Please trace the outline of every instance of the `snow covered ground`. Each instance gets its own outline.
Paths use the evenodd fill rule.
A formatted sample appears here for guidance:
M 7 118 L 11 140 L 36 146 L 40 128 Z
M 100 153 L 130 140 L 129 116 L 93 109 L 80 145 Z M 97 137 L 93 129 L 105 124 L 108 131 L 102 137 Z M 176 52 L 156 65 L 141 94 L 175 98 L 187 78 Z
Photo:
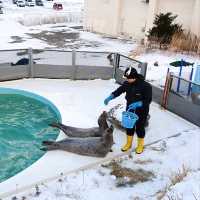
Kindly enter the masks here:
M 52 9 L 52 4 L 55 1 L 51 2 L 44 0 L 44 7 L 34 6 L 36 7 L 30 7 L 20 8 L 13 4 L 11 0 L 4 1 L 4 14 L 0 15 L 0 25 L 1 29 L 0 36 L 0 49 L 17 49 L 22 48 L 22 49 L 31 47 L 39 49 L 42 48 L 56 48 L 68 50 L 71 49 L 86 50 L 105 51 L 118 51 L 126 54 L 134 48 L 135 44 L 131 41 L 111 39 L 98 35 L 83 31 L 79 31 L 75 29 L 69 28 L 74 26 L 78 27 L 82 26 L 82 14 L 84 6 L 83 4 L 83 0 L 62 0 L 63 7 L 63 11 L 56 11 Z
M 35 188 L 16 195 L 18 199 L 23 199 L 23 195 L 27 199 L 84 199 L 93 200 L 97 195 L 99 200 L 108 199 L 155 199 L 162 194 L 167 199 L 168 195 L 182 196 L 186 200 L 200 197 L 199 185 L 200 177 L 199 158 L 200 128 L 186 121 L 167 111 L 163 110 L 156 104 L 152 103 L 150 111 L 151 118 L 146 137 L 145 142 L 147 146 L 143 154 L 137 155 L 133 152 L 136 145 L 136 137 L 130 156 L 124 156 L 111 162 L 104 163 L 104 166 L 97 165 L 90 169 L 67 175 L 63 175 L 74 168 L 75 169 L 91 163 L 95 163 L 100 159 L 91 158 L 61 151 L 49 152 L 46 156 L 50 157 L 51 161 L 40 161 L 35 163 L 32 167 L 32 172 L 29 168 L 17 176 L 13 178 L 14 182 L 19 186 L 15 191 L 20 190 L 21 186 L 36 182 L 44 175 L 48 178 L 64 173 L 61 177 L 56 179 L 52 182 L 44 182 L 44 184 L 38 185 L 40 193 L 38 196 Z M 112 101 L 108 106 L 104 106 L 103 101 L 106 96 L 118 86 L 113 80 L 107 81 L 100 80 L 86 81 L 55 80 L 39 79 L 25 79 L 15 81 L 1 82 L 0 86 L 26 90 L 34 92 L 47 98 L 53 102 L 61 112 L 63 123 L 73 126 L 80 127 L 93 127 L 97 125 L 97 118 L 103 110 L 109 111 L 113 106 L 120 104 L 124 105 L 120 109 L 116 110 L 116 115 L 121 117 L 121 113 L 125 106 L 124 96 L 122 96 Z M 114 155 L 119 155 L 121 146 L 125 143 L 125 134 L 121 131 L 115 128 L 114 137 L 113 153 L 108 154 L 108 157 Z M 1 192 L 15 189 L 15 185 L 8 187 L 12 178 L 0 186 Z M 33 173 L 33 177 L 25 178 Z M 24 177 L 24 181 L 20 185 L 20 181 Z M 38 166 L 42 166 L 38 172 Z M 82 100 L 87 98 L 87 102 Z M 47 165 L 51 166 L 48 170 Z
M 165 51 L 153 50 L 155 51 L 151 51 L 148 53 L 139 55 L 135 58 L 143 62 L 147 62 L 148 64 L 147 74 L 146 79 L 155 85 L 163 86 L 165 81 L 165 78 L 167 73 L 167 69 L 169 68 L 171 73 L 172 72 L 178 76 L 179 74 L 180 68 L 178 67 L 174 67 L 169 65 L 169 63 L 182 60 L 192 63 L 194 63 L 193 68 L 194 66 L 194 75 L 195 73 L 196 66 L 200 65 L 200 58 L 199 56 L 195 56 L 184 54 Z M 183 67 L 182 73 L 182 77 L 188 80 L 189 80 L 191 71 L 192 70 L 192 66 L 188 66 L 190 67 Z M 153 65 L 157 62 L 158 66 Z
M 35 188 L 22 194 L 17 195 L 17 199 L 27 199 L 50 200 L 54 199 L 65 200 L 71 199 L 92 200 L 95 198 L 101 199 L 138 200 L 154 200 L 158 199 L 171 200 L 195 200 L 200 199 L 200 129 L 175 115 L 166 111 L 160 110 L 159 106 L 153 103 L 151 106 L 151 117 L 150 125 L 147 131 L 146 144 L 155 143 L 148 145 L 142 155 L 136 155 L 133 151 L 130 156 L 125 156 L 112 162 L 73 174 L 66 176 L 52 182 L 39 185 L 39 192 Z M 64 10 L 59 13 L 52 10 L 52 2 L 44 1 L 45 5 L 44 8 L 39 7 L 29 8 L 18 8 L 12 4 L 12 0 L 4 0 L 4 14 L 0 16 L 0 49 L 37 48 L 49 48 L 70 49 L 104 51 L 116 51 L 127 54 L 138 45 L 132 41 L 113 39 L 76 29 L 67 27 L 81 25 L 81 21 L 77 22 L 83 7 L 83 0 L 61 0 L 64 5 Z M 59 109 L 64 112 L 64 123 L 80 127 L 88 127 L 95 126 L 97 117 L 103 109 L 108 109 L 119 103 L 124 104 L 123 96 L 114 101 L 107 107 L 103 107 L 103 100 L 117 85 L 112 81 L 107 81 L 95 80 L 97 81 L 72 82 L 64 80 L 60 81 L 51 80 L 51 84 L 46 80 L 35 79 L 36 80 L 8 81 L 0 84 L 1 86 L 29 89 L 33 92 L 43 93 L 50 97 L 58 99 Z M 191 62 L 195 62 L 194 66 L 200 64 L 200 58 L 181 54 L 177 54 L 168 52 L 156 51 L 140 55 L 136 58 L 142 61 L 148 62 L 147 80 L 157 85 L 163 85 L 165 78 L 166 72 L 170 62 L 182 59 Z M 63 13 L 74 13 L 73 20 L 63 23 L 55 24 L 54 20 L 63 18 Z M 50 34 L 54 36 L 52 40 L 56 38 L 65 45 L 56 42 L 52 44 L 47 39 Z M 120 149 L 120 146 L 126 141 L 115 138 L 117 145 L 112 148 Z M 79 88 L 81 94 L 75 94 L 73 90 Z M 191 68 L 185 69 L 187 77 L 190 72 Z M 178 69 L 171 67 L 171 70 L 178 74 Z M 58 92 L 51 93 L 52 88 L 56 88 Z M 118 130 L 114 130 L 120 135 L 125 134 Z M 157 60 L 159 67 L 153 65 Z M 63 91 L 60 84 L 65 85 Z M 78 32 L 78 38 L 73 36 Z M 88 99 L 85 102 L 79 99 Z M 57 18 L 52 18 L 52 16 L 57 16 Z M 45 24 L 50 22 L 54 22 L 51 24 Z M 64 33 L 65 37 L 59 33 Z M 143 179 L 138 179 L 144 175 Z M 166 138 L 173 135 L 174 137 Z M 40 14 L 41 18 L 37 18 Z M 48 17 L 49 21 L 45 21 Z M 130 171 L 126 169 L 130 167 Z M 135 146 L 134 142 L 133 150 Z

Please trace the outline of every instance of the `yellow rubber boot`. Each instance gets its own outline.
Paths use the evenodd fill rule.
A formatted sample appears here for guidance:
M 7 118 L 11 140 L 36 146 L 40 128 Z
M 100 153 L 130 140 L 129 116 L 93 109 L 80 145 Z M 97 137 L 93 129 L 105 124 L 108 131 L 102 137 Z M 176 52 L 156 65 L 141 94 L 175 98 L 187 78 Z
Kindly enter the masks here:
M 120 148 L 122 149 L 120 150 L 124 152 L 129 150 L 132 146 L 133 136 L 131 136 L 127 135 L 127 143 L 123 146 L 125 147 Z
M 141 154 L 144 150 L 144 138 L 138 138 L 138 143 L 136 148 L 135 151 L 137 154 Z

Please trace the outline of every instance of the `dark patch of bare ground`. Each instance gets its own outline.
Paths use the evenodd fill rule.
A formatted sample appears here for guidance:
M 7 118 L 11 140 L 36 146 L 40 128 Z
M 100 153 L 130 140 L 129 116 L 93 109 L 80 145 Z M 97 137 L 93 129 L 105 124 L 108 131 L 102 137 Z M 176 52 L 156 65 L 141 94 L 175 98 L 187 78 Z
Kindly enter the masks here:
M 80 33 L 76 31 L 73 32 L 68 30 L 63 30 L 59 31 L 42 31 L 39 33 L 25 33 L 32 38 L 35 38 L 43 41 L 47 43 L 48 45 L 53 46 L 57 48 L 66 48 L 77 49 L 81 47 L 97 47 L 102 46 L 102 44 L 98 42 L 94 42 L 80 39 L 79 34 L 80 36 Z
M 17 53 L 18 56 L 23 56 L 28 55 L 28 50 L 22 50 L 18 52 Z M 42 52 L 44 52 L 44 50 L 34 49 L 32 50 L 33 54 L 38 54 Z
M 22 37 L 16 36 L 11 36 L 12 41 L 8 43 L 21 43 L 25 41 Z
M 56 25 L 54 26 L 50 27 L 52 28 L 66 28 L 68 26 L 64 25 Z
M 103 167 L 107 167 L 107 168 L 111 169 L 111 170 L 110 174 L 115 176 L 116 178 L 116 185 L 117 187 L 130 186 L 134 185 L 140 182 L 144 182 L 152 180 L 155 176 L 153 172 L 149 171 L 148 171 L 141 169 L 134 170 L 129 168 L 123 167 L 118 163 L 115 161 L 113 161 L 106 165 L 103 165 Z

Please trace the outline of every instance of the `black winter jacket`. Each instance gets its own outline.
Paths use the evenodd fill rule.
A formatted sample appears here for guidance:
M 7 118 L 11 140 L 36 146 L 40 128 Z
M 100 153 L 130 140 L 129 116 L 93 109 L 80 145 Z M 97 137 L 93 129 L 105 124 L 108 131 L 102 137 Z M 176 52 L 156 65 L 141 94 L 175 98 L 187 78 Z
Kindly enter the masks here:
M 120 95 L 125 92 L 126 94 L 125 99 L 126 97 L 127 103 L 127 107 L 131 104 L 138 101 L 142 101 L 143 105 L 143 109 L 148 108 L 149 108 L 149 104 L 151 103 L 152 99 L 152 87 L 149 83 L 145 81 L 142 75 L 140 75 L 136 80 L 134 83 L 128 83 L 128 81 L 126 81 L 117 89 L 113 92 L 111 93 L 115 96 L 113 97 L 117 97 Z

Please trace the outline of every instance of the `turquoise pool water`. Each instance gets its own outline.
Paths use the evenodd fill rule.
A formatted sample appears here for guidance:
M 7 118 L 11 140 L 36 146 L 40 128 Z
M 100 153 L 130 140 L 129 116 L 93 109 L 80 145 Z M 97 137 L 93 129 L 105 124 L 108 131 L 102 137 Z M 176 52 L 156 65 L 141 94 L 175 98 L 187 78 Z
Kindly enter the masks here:
M 39 96 L 33 94 L 18 90 L 6 89 L 2 90 L 0 87 L 0 182 L 1 182 L 14 175 L 21 171 L 29 166 L 41 157 L 45 152 L 40 150 L 41 144 L 42 141 L 48 139 L 55 139 L 58 135 L 59 131 L 50 127 L 48 124 L 53 121 L 61 121 L 60 114 L 54 105 L 47 100 Z M 13 94 L 11 93 L 16 92 Z

